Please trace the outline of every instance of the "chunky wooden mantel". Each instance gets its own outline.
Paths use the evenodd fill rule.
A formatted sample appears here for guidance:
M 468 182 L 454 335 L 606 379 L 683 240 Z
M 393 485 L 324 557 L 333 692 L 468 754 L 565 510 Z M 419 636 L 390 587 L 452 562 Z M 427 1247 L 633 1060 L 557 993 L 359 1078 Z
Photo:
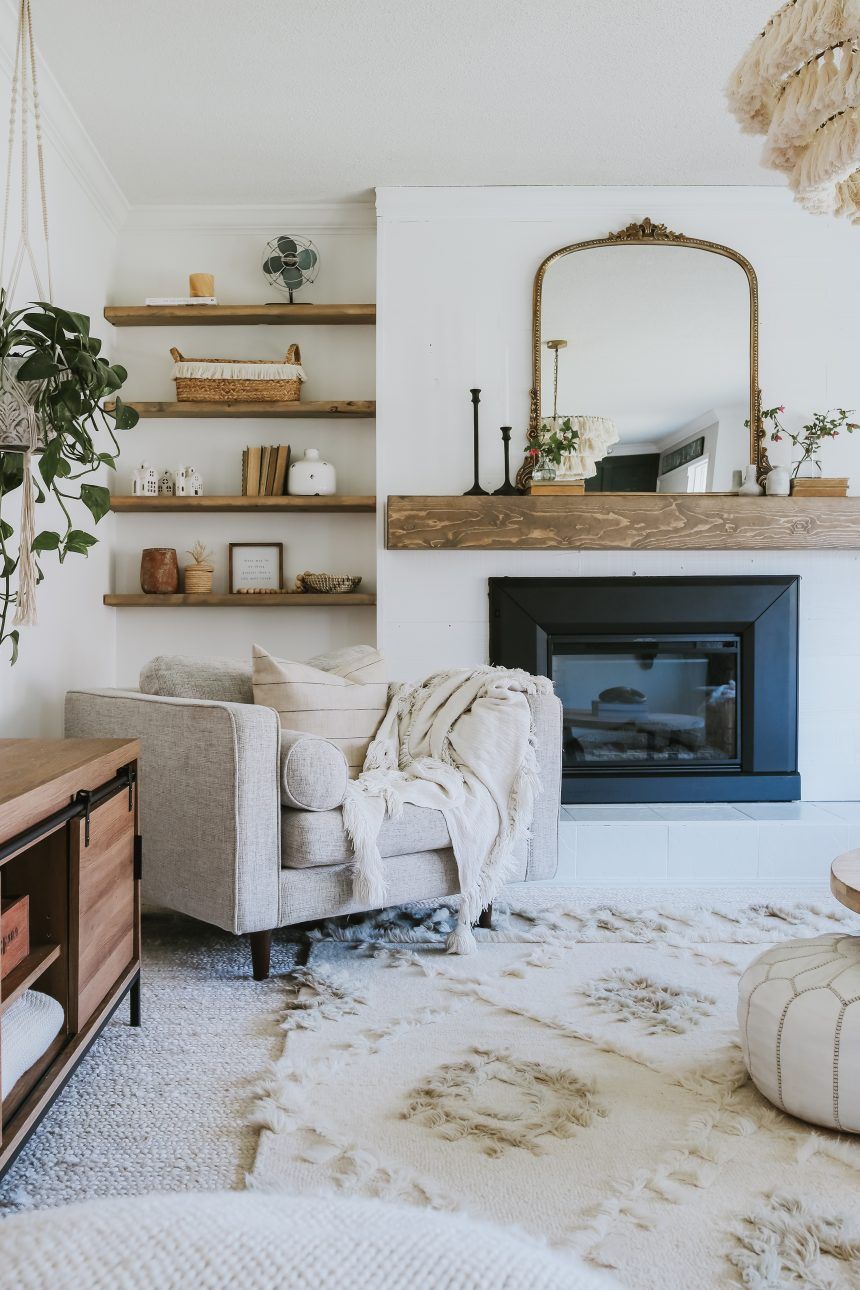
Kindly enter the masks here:
M 387 506 L 387 548 L 397 550 L 639 549 L 684 550 L 702 549 L 843 550 L 860 549 L 860 496 L 844 498 L 808 498 L 742 497 L 731 495 L 588 494 L 576 497 L 537 497 L 389 496 Z

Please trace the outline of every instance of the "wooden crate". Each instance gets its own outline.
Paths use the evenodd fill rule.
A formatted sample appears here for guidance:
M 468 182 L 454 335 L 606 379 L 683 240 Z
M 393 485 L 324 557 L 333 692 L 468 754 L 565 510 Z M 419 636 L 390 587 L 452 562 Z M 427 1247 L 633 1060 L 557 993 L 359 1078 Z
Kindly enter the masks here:
M 27 957 L 30 951 L 29 936 L 29 896 L 11 897 L 0 901 L 0 981 L 4 978 Z

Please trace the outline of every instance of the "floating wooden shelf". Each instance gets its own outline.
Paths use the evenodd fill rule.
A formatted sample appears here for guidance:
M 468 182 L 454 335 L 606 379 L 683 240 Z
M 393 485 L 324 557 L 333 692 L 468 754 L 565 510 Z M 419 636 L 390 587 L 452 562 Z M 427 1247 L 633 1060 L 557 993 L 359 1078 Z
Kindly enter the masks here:
M 28 956 L 4 978 L 0 987 L 2 994 L 0 1001 L 0 1016 L 26 991 L 30 988 L 47 969 L 60 956 L 61 948 L 58 944 L 43 944 L 33 948 Z
M 311 607 L 343 608 L 372 606 L 376 604 L 376 594 L 352 592 L 344 594 L 299 593 L 275 593 L 263 595 L 221 594 L 210 593 L 204 594 L 179 593 L 175 594 L 108 594 L 103 597 L 104 605 L 116 607 L 138 607 L 151 608 L 198 607 L 289 608 L 301 609 Z
M 223 326 L 257 324 L 280 325 L 325 325 L 374 324 L 376 320 L 376 304 L 294 304 L 274 302 L 269 304 L 251 305 L 109 306 L 104 309 L 104 317 L 115 326 L 123 327 L 192 325 L 197 326 Z
M 114 495 L 111 499 L 111 510 L 120 513 L 163 513 L 241 512 L 348 513 L 373 513 L 376 509 L 376 498 L 372 496 L 345 496 L 341 495 L 317 497 L 293 496 L 162 496 L 155 497 Z
M 657 550 L 730 549 L 743 550 L 860 549 L 860 497 L 834 498 L 794 498 L 630 493 L 551 497 L 390 496 L 387 505 L 387 548 L 397 550 L 548 550 L 571 549 L 602 550 L 648 549 Z
M 177 419 L 248 418 L 262 419 L 285 418 L 302 419 L 329 418 L 342 419 L 375 417 L 376 405 L 374 400 L 345 400 L 304 402 L 300 401 L 291 402 L 187 401 L 179 402 L 157 401 L 133 402 L 129 404 L 143 418 Z M 108 410 L 113 410 L 113 404 L 105 404 Z

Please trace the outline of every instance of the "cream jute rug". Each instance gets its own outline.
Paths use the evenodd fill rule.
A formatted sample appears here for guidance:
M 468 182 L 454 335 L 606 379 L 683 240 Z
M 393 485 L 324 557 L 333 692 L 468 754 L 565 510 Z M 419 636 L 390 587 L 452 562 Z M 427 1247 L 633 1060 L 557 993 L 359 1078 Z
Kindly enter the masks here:
M 860 1145 L 852 1138 L 812 1130 L 766 1104 L 745 1077 L 736 1036 L 735 1008 L 738 974 L 769 943 L 837 928 L 860 931 L 860 923 L 831 901 L 718 903 L 644 907 L 631 900 L 589 909 L 572 890 L 546 888 L 515 893 L 495 932 L 482 934 L 478 954 L 465 958 L 446 957 L 440 945 L 451 922 L 450 909 L 402 911 L 319 933 L 308 964 L 287 977 L 284 1051 L 262 1081 L 254 1120 L 263 1128 L 250 1186 L 303 1193 L 338 1191 L 475 1214 L 543 1236 L 554 1245 L 612 1269 L 626 1286 L 681 1289 L 743 1285 L 759 1290 L 804 1286 L 832 1290 L 860 1287 Z

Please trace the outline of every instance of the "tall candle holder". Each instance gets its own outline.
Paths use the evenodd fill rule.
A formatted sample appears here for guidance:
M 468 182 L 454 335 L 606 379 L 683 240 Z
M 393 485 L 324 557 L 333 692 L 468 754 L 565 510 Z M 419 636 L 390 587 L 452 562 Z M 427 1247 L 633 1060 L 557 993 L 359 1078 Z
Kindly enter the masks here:
M 503 443 L 504 454 L 505 474 L 504 483 L 497 489 L 493 492 L 492 496 L 510 496 L 518 494 L 518 490 L 514 484 L 510 481 L 510 468 L 509 459 L 510 443 L 512 426 L 500 426 Z
M 467 496 L 485 496 L 489 495 L 487 491 L 481 487 L 479 479 L 479 413 L 478 408 L 481 392 L 480 388 L 471 388 L 470 393 L 473 406 L 473 426 L 474 482 L 472 487 L 462 495 Z

